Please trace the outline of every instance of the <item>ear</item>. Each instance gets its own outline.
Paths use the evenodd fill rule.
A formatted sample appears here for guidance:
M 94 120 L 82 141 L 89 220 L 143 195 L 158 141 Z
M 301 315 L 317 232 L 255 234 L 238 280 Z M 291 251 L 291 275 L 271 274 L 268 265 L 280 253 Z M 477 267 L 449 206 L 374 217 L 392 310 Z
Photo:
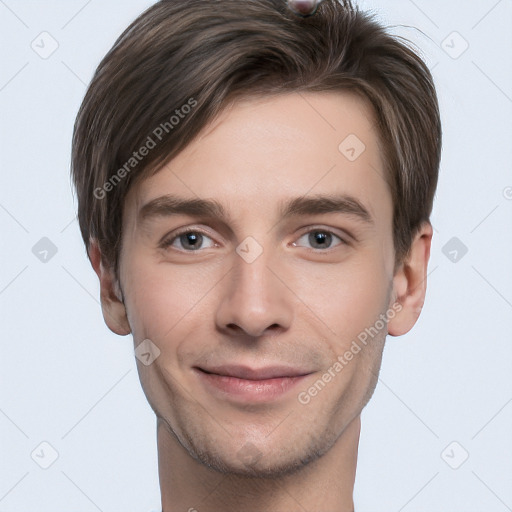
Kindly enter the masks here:
M 425 299 L 427 280 L 427 269 L 430 253 L 433 230 L 431 224 L 427 221 L 421 225 L 413 240 L 409 253 L 396 271 L 393 280 L 393 293 L 394 301 L 400 303 L 402 308 L 393 318 L 388 321 L 388 333 L 393 336 L 399 336 L 405 334 L 413 327 L 420 315 Z
M 102 311 L 105 322 L 111 331 L 119 335 L 128 335 L 131 331 L 122 297 L 121 291 L 119 285 L 111 268 L 106 266 L 103 262 L 97 240 L 92 239 L 88 251 L 89 257 L 100 282 L 100 294 Z

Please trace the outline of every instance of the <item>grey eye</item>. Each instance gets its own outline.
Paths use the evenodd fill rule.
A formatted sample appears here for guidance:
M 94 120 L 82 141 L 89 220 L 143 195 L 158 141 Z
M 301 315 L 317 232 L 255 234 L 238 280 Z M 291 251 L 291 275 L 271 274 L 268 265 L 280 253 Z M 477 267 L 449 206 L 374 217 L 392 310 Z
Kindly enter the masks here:
M 295 13 L 299 15 L 304 17 L 314 15 L 318 7 L 323 0 L 287 0 L 287 4 L 290 9 Z
M 309 247 L 315 249 L 327 249 L 343 244 L 344 242 L 341 238 L 333 233 L 326 230 L 319 229 L 315 229 L 304 234 L 293 244 L 296 246 L 303 246 L 304 243 L 309 244 Z
M 173 238 L 165 242 L 163 246 L 166 247 L 172 246 L 182 251 L 190 252 L 210 248 L 216 245 L 210 237 L 200 231 L 193 230 L 189 230 L 176 234 Z

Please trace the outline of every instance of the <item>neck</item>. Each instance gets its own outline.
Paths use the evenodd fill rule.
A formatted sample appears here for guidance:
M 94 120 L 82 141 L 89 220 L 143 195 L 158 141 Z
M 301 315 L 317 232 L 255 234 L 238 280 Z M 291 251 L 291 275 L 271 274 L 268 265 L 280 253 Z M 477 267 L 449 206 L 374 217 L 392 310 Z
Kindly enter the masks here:
M 357 416 L 346 428 L 329 451 L 319 458 L 307 464 L 294 473 L 271 479 L 227 474 L 218 472 L 193 458 L 178 441 L 165 422 L 158 418 L 157 423 L 157 434 L 159 473 L 163 512 L 224 512 L 244 510 L 251 512 L 261 512 L 269 510 L 276 512 L 286 512 L 308 510 L 312 512 L 354 512 L 353 495 L 360 430 L 360 416 Z

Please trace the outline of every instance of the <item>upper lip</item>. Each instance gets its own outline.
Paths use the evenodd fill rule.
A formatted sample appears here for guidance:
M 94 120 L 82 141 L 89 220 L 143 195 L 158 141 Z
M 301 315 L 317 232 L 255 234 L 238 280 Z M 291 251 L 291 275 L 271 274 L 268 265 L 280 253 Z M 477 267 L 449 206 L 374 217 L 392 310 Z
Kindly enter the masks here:
M 268 366 L 263 368 L 255 369 L 246 366 L 234 365 L 225 365 L 221 366 L 195 367 L 205 372 L 223 376 L 227 376 L 250 380 L 260 380 L 276 378 L 304 376 L 313 372 L 286 366 Z

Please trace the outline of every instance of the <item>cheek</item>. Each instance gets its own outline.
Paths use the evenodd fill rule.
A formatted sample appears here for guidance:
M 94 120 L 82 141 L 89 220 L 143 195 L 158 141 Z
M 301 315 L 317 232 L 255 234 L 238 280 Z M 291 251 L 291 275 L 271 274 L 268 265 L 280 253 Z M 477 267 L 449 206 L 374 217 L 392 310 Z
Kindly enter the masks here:
M 338 355 L 343 353 L 353 340 L 368 327 L 374 325 L 380 314 L 384 312 L 388 304 L 391 282 L 390 278 L 385 271 L 382 260 L 376 257 L 368 256 L 332 266 L 313 267 L 304 273 L 305 277 L 300 280 L 300 290 L 297 294 L 311 310 L 313 314 L 326 330 L 328 339 L 332 340 L 330 344 L 333 351 Z
M 125 261 L 123 287 L 125 294 L 129 321 L 136 340 L 148 338 L 153 340 L 168 343 L 168 339 L 178 339 L 192 318 L 198 314 L 205 299 L 209 294 L 214 293 L 215 286 L 219 279 L 218 275 L 219 269 L 210 268 L 206 265 L 199 271 L 197 265 L 172 266 L 165 263 L 157 263 L 147 258 L 141 258 L 134 257 Z

